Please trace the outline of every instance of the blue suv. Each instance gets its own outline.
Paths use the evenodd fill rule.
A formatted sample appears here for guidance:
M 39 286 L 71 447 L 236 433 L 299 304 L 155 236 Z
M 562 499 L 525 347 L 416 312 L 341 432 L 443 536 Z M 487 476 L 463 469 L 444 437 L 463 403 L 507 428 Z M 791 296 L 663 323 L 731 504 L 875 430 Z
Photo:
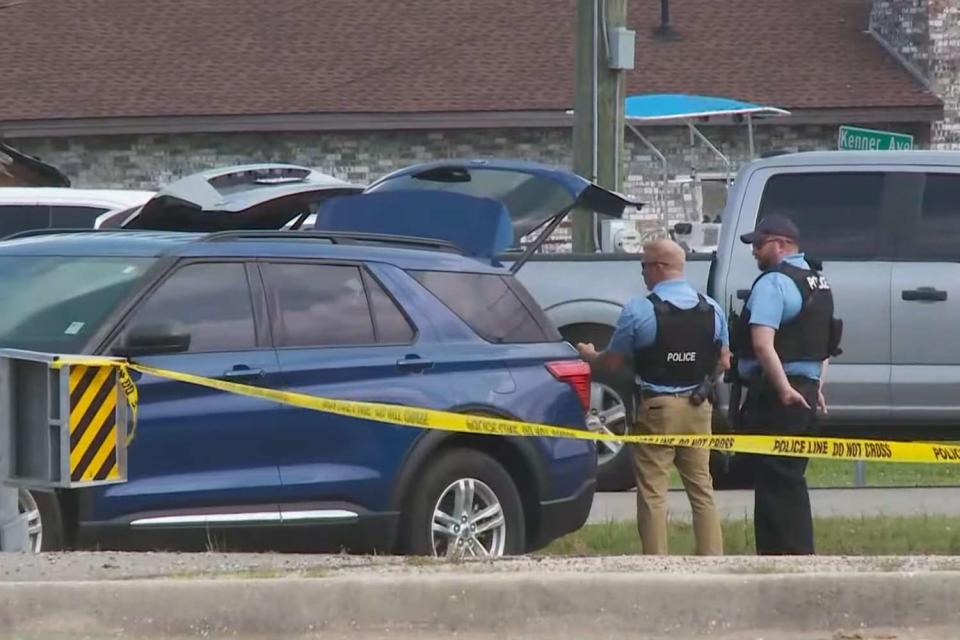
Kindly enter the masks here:
M 314 214 L 313 231 L 238 228 L 208 233 L 163 230 L 164 216 L 148 209 L 124 230 L 28 233 L 0 243 L 0 345 L 7 347 L 62 353 L 121 355 L 154 367 L 320 396 L 415 406 L 584 428 L 590 373 L 517 280 L 492 257 L 521 233 L 553 223 L 575 205 L 622 210 L 623 201 L 570 173 L 519 163 L 500 166 L 443 163 L 396 175 L 360 193 L 336 192 L 317 207 L 289 207 L 290 218 Z M 524 553 L 583 526 L 595 489 L 596 447 L 587 440 L 482 436 L 412 428 L 330 415 L 142 374 L 138 425 L 128 452 L 128 482 L 54 494 L 30 491 L 22 500 L 36 512 L 35 549 L 96 545 L 109 548 L 257 548 L 491 556 Z M 174 229 L 225 222 L 173 197 L 179 212 Z M 547 196 L 562 205 L 550 216 L 534 211 Z M 479 183 L 500 188 L 495 198 L 464 190 Z M 240 226 L 256 227 L 255 213 Z

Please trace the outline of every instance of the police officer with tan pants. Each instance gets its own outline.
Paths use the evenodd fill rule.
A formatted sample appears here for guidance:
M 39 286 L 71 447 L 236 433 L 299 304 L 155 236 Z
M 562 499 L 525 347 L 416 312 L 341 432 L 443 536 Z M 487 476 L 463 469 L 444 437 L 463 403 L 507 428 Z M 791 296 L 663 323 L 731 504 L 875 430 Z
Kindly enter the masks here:
M 711 432 L 711 402 L 698 397 L 697 391 L 708 377 L 730 366 L 726 317 L 715 301 L 699 293 L 683 279 L 685 255 L 681 246 L 669 240 L 657 240 L 645 245 L 642 261 L 643 276 L 650 295 L 631 299 L 624 308 L 607 349 L 598 353 L 592 344 L 577 344 L 581 357 L 596 369 L 612 370 L 622 367 L 629 355 L 633 356 L 640 409 L 634 432 L 641 434 L 689 434 L 706 435 Z M 666 501 L 671 463 L 678 470 L 692 508 L 696 550 L 698 555 L 723 555 L 721 526 L 714 500 L 712 479 L 709 468 L 710 452 L 706 449 L 634 444 L 635 473 L 637 482 L 638 527 L 644 554 L 667 554 L 667 514 Z

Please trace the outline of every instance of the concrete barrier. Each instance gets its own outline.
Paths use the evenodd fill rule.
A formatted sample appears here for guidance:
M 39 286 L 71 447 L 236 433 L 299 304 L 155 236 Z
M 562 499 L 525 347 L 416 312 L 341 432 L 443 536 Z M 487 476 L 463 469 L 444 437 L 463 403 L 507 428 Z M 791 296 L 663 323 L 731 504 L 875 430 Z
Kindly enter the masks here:
M 393 572 L 382 575 L 342 573 L 325 577 L 235 578 L 178 578 L 58 582 L 48 581 L 0 582 L 0 629 L 10 634 L 131 635 L 267 636 L 392 629 L 409 629 L 440 634 L 482 632 L 535 635 L 558 632 L 559 637 L 612 637 L 618 634 L 662 634 L 677 637 L 721 635 L 740 630 L 816 631 L 865 627 L 960 627 L 960 610 L 955 603 L 960 590 L 960 571 L 917 572 L 693 574 L 615 572 L 528 572 Z

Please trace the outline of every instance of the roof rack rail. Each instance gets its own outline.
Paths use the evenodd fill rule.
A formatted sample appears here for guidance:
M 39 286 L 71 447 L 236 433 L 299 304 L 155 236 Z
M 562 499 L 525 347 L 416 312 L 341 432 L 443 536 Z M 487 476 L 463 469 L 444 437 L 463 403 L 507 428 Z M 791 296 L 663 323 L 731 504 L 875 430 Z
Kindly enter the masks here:
M 462 249 L 452 242 L 443 240 L 412 236 L 358 232 L 295 231 L 297 230 L 277 231 L 228 230 L 210 233 L 198 239 L 198 242 L 212 242 L 251 239 L 269 239 L 288 240 L 292 238 L 326 240 L 334 244 L 345 244 L 378 243 L 410 246 L 420 248 L 450 251 L 462 254 Z
M 66 227 L 64 228 L 42 228 L 20 231 L 6 236 L 0 237 L 0 240 L 6 240 L 48 235 L 54 235 L 62 233 L 90 233 L 113 232 L 129 232 L 140 231 L 135 229 L 111 228 L 96 228 L 82 227 L 74 228 Z

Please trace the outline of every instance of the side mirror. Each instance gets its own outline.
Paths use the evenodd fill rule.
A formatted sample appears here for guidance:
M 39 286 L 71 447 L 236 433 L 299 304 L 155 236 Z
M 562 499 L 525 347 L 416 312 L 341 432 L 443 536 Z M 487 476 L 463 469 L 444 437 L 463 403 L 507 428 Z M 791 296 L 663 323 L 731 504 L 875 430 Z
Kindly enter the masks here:
M 179 323 L 165 322 L 143 323 L 134 325 L 124 333 L 119 344 L 111 350 L 114 355 L 129 357 L 148 355 L 166 354 L 184 352 L 189 349 L 191 339 L 189 334 Z

